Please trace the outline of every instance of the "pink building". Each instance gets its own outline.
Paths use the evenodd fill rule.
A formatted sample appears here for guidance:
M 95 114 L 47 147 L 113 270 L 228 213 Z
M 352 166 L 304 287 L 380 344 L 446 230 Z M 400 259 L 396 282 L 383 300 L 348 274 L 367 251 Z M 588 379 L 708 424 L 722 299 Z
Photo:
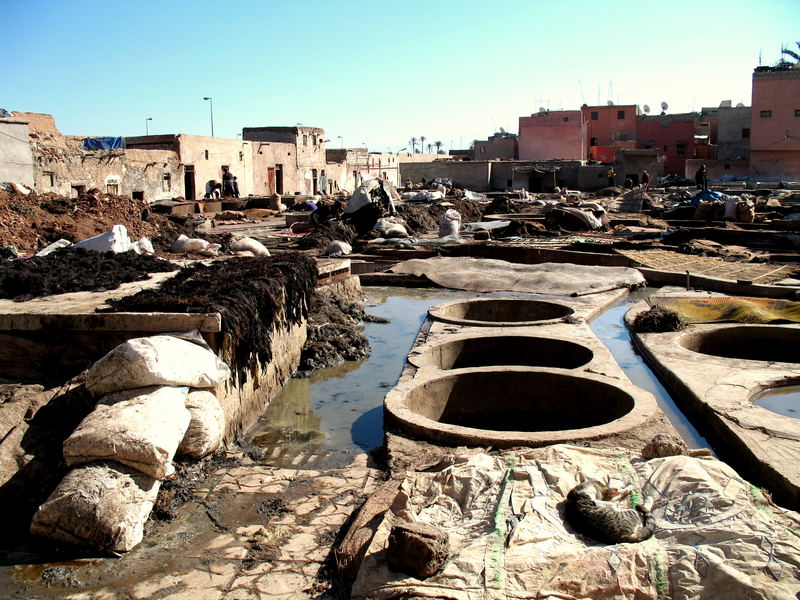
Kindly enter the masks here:
M 665 167 L 666 173 L 683 175 L 685 171 L 685 164 L 687 159 L 695 158 L 695 146 L 694 141 L 697 112 L 665 115 L 645 115 L 639 116 L 636 122 L 636 132 L 637 148 L 658 150 L 659 154 L 665 157 Z
M 788 67 L 759 67 L 754 70 L 752 84 L 752 112 L 750 138 L 750 180 L 777 180 L 784 179 L 795 180 L 800 179 L 800 69 Z
M 580 111 L 546 111 L 519 118 L 519 160 L 573 159 L 582 160 L 586 158 L 586 151 L 585 134 L 582 125 Z
M 636 118 L 639 113 L 638 105 L 616 105 L 590 106 L 584 105 L 581 109 L 582 118 L 585 125 L 585 143 L 587 148 L 594 146 L 619 147 L 623 148 L 632 146 L 624 142 L 632 142 L 635 148 L 636 132 Z

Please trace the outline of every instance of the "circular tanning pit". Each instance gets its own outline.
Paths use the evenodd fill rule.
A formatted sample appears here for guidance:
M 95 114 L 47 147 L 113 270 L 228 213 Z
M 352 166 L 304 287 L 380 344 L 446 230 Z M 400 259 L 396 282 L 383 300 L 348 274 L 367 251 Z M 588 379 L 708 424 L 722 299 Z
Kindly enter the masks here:
M 429 312 L 430 317 L 436 320 L 453 324 L 492 327 L 521 327 L 556 321 L 573 314 L 573 309 L 569 307 L 558 303 L 534 300 L 510 298 L 489 298 L 457 301 L 438 305 L 431 308 Z
M 777 414 L 797 419 L 800 418 L 800 385 L 793 385 L 789 386 L 783 386 L 767 389 L 755 395 L 752 399 L 753 404 Z
M 800 353 L 797 349 L 800 345 L 800 329 L 768 325 L 760 326 L 751 325 L 730 327 L 701 332 L 695 332 L 684 335 L 678 339 L 678 344 L 684 348 L 693 352 L 725 358 L 791 363 L 800 363 Z
M 509 335 L 502 336 L 470 337 L 452 340 L 424 349 L 418 354 L 409 356 L 409 362 L 419 368 L 430 366 L 445 370 L 488 366 L 510 365 L 572 369 L 588 364 L 594 357 L 593 351 L 585 346 L 566 340 L 529 336 Z
M 655 414 L 656 404 L 652 395 L 631 385 L 598 375 L 565 371 L 558 369 L 507 366 L 455 370 L 438 377 L 412 381 L 409 385 L 399 386 L 387 394 L 385 404 L 387 420 L 405 432 L 419 438 L 454 445 L 487 445 L 497 447 L 534 446 L 604 437 L 632 429 L 642 424 Z

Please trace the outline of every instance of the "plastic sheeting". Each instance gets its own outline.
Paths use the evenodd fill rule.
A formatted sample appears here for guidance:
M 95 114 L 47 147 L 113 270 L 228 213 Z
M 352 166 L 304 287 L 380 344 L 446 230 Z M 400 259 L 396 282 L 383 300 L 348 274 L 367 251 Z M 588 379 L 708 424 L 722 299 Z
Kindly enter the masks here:
M 800 567 L 800 518 L 797 513 L 768 505 L 757 489 L 738 476 L 729 466 L 715 459 L 682 456 L 630 461 L 615 451 L 558 445 L 543 449 L 497 456 L 480 453 L 469 456 L 453 456 L 446 469 L 408 473 L 372 540 L 353 587 L 352 598 L 388 599 L 397 597 L 471 599 L 519 598 L 675 600 L 753 598 L 764 600 L 794 598 L 799 588 L 797 574 Z M 630 483 L 635 487 L 634 502 L 652 496 L 656 535 L 642 543 L 603 545 L 573 532 L 563 517 L 563 503 L 569 490 L 586 478 L 596 478 L 618 488 Z M 452 551 L 442 571 L 424 581 L 388 569 L 384 551 L 391 526 L 397 520 L 427 523 L 446 530 Z
M 683 321 L 689 323 L 735 322 L 753 324 L 779 322 L 795 322 L 800 323 L 800 302 L 778 299 L 739 297 L 717 297 L 703 298 L 660 297 L 646 299 L 650 306 L 656 305 L 677 312 Z
M 512 291 L 547 294 L 583 294 L 615 288 L 640 286 L 645 284 L 645 279 L 637 270 L 625 267 L 606 267 L 577 265 L 565 263 L 546 263 L 527 265 L 492 259 L 480 259 L 465 257 L 437 257 L 428 259 L 413 259 L 395 265 L 390 272 L 425 276 L 441 286 L 456 289 L 485 292 L 494 291 Z
M 93 137 L 91 138 L 85 138 L 83 141 L 82 150 L 109 150 L 119 148 L 125 149 L 126 147 L 125 137 Z

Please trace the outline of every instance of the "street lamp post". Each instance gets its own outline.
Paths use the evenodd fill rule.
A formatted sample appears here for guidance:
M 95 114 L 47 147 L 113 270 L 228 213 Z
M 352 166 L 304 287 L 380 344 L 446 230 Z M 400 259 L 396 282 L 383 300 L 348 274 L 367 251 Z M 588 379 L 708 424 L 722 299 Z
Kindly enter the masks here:
M 146 120 L 146 135 L 149 136 L 149 121 L 151 121 L 154 119 L 151 117 L 147 117 Z
M 210 97 L 204 97 L 203 99 L 210 102 L 210 109 L 211 129 L 211 137 L 214 137 L 214 130 L 213 109 L 213 99 Z

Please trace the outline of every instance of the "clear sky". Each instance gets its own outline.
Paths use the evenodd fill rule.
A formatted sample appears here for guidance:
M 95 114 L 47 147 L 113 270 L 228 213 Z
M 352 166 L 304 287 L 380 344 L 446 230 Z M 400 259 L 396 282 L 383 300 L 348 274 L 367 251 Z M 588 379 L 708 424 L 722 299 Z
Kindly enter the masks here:
M 368 145 L 372 151 L 400 150 L 412 136 L 459 148 L 502 128 L 516 133 L 519 118 L 545 108 L 577 109 L 582 103 L 648 104 L 655 110 L 665 100 L 671 113 L 718 105 L 724 99 L 750 104 L 752 68 L 777 62 L 782 43 L 796 50 L 800 35 L 800 0 L 547 1 L 519 0 L 288 1 L 0 0 L 0 106 L 9 110 L 52 113 L 61 132 L 77 135 L 144 135 L 147 116 L 150 133 L 211 134 L 208 96 L 213 98 L 215 135 L 232 139 L 246 126 L 303 125 L 325 128 L 329 147 Z

